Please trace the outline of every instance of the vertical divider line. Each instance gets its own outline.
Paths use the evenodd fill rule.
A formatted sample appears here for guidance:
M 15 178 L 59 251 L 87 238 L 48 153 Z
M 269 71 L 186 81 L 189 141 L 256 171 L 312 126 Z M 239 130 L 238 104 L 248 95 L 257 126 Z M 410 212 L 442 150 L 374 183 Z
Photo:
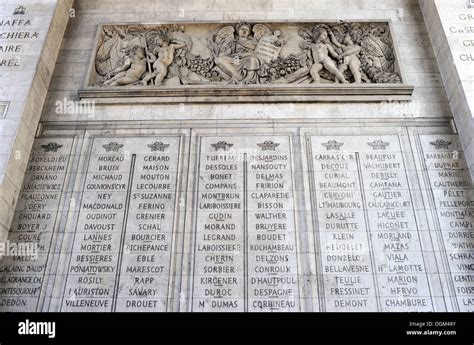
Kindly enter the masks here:
M 116 311 L 118 297 L 118 293 L 120 280 L 120 275 L 123 257 L 123 251 L 125 238 L 126 228 L 127 228 L 128 216 L 130 206 L 131 188 L 132 190 L 133 177 L 135 169 L 136 154 L 132 154 L 131 159 L 131 164 L 129 172 L 128 186 L 127 191 L 125 202 L 124 214 L 121 232 L 120 244 L 119 246 L 117 266 L 115 282 L 114 287 L 112 308 L 112 312 Z
M 202 146 L 202 137 L 197 137 L 198 144 L 198 150 L 196 154 L 195 171 L 195 179 L 194 184 L 195 188 L 193 191 L 194 198 L 193 201 L 194 209 L 193 214 L 192 225 L 192 229 L 190 232 L 192 235 L 192 266 L 189 268 L 193 270 L 188 274 L 192 277 L 188 279 L 191 280 L 190 293 L 190 311 L 193 312 L 194 306 L 194 289 L 196 266 L 196 261 L 198 226 L 198 209 L 200 193 L 201 162 Z M 191 145 L 188 151 L 191 157 Z M 190 137 L 190 144 L 192 139 Z M 184 247 L 184 240 L 183 242 L 183 249 Z M 188 280 L 188 286 L 190 284 Z
M 57 207 L 54 211 L 55 213 L 51 236 L 48 252 L 44 266 L 44 270 L 35 309 L 36 312 L 44 310 L 46 297 L 44 294 L 44 289 L 49 285 L 51 280 L 53 280 L 53 291 L 54 289 L 54 283 L 56 280 L 56 274 L 53 279 L 50 274 L 51 270 L 51 267 L 54 263 L 54 258 L 50 258 L 51 249 L 55 250 L 58 244 L 58 239 L 57 238 L 61 231 L 60 227 L 62 215 L 60 209 L 64 209 L 67 202 L 66 198 L 70 191 L 68 191 L 66 185 L 72 176 L 70 169 L 73 163 L 71 159 L 74 143 L 74 138 L 71 142 L 71 146 L 69 150 L 67 160 L 65 164 L 65 172 L 61 184 L 60 196 Z M 51 297 L 48 304 L 48 310 L 51 304 Z M 46 272 L 47 271 L 49 272 L 48 276 L 45 280 Z
M 180 191 L 181 177 L 180 170 L 182 166 L 182 142 L 183 138 L 180 134 L 178 137 L 178 152 L 176 160 L 176 165 L 174 187 L 175 185 L 174 195 L 173 212 L 171 232 L 171 243 L 168 273 L 168 288 L 166 296 L 166 304 L 165 311 L 169 311 L 171 305 L 172 307 L 175 298 L 176 284 L 176 261 L 177 251 L 176 249 L 178 241 L 177 236 L 179 220 L 179 211 L 180 197 L 177 192 Z M 178 298 L 178 311 L 179 309 L 179 302 L 180 298 Z
M 300 272 L 304 272 L 303 266 L 301 263 L 301 256 L 299 252 L 301 249 L 299 246 L 301 238 L 300 239 L 301 234 L 298 233 L 299 226 L 297 225 L 297 221 L 299 213 L 299 208 L 297 205 L 297 201 L 298 197 L 296 194 L 297 188 L 296 188 L 294 175 L 295 173 L 295 168 L 293 152 L 293 136 L 290 134 L 287 138 L 288 140 L 289 158 L 290 170 L 289 168 L 291 194 L 292 198 L 293 216 L 293 221 L 292 226 L 294 235 L 296 267 L 297 281 L 298 305 L 297 311 L 301 312 L 302 307 L 301 298 L 301 291 Z
M 411 182 L 408 175 L 407 169 L 407 165 L 405 161 L 405 157 L 402 148 L 401 140 L 399 135 L 397 135 L 398 140 L 400 149 L 400 154 L 402 158 L 403 168 L 404 175 L 407 182 L 408 191 L 410 198 L 411 206 L 410 210 L 413 212 L 416 229 L 415 230 L 419 244 L 420 248 L 420 252 L 423 264 L 423 268 L 425 272 L 426 282 L 428 287 L 429 295 L 431 303 L 432 311 L 434 311 L 433 292 L 432 294 L 428 273 L 426 270 L 426 263 L 424 253 L 422 249 L 422 241 L 420 235 L 418 222 L 416 214 L 415 207 L 414 199 L 412 194 L 412 190 L 416 190 L 411 188 Z
M 313 222 L 313 229 L 314 243 L 315 257 L 316 279 L 316 288 L 318 293 L 319 309 L 320 312 L 326 312 L 326 306 L 325 291 L 323 273 L 322 259 L 321 238 L 321 234 L 319 226 L 319 216 L 318 212 L 316 191 L 315 172 L 313 157 L 313 151 L 312 142 L 310 137 L 306 137 L 307 153 L 308 167 L 310 171 L 309 183 L 310 187 L 311 214 L 311 218 Z
M 94 139 L 93 139 L 88 150 L 87 158 L 88 157 L 86 166 L 86 170 L 84 172 L 84 180 L 82 183 L 82 193 L 81 193 L 79 206 L 75 220 L 76 222 L 76 227 L 77 227 L 77 223 L 81 214 L 81 208 L 82 202 L 84 198 L 84 193 L 88 174 L 92 156 L 92 151 L 94 143 Z M 66 276 L 64 282 L 64 286 L 62 290 L 61 304 L 59 310 L 61 312 L 63 308 L 64 301 L 64 297 L 68 288 L 66 287 L 68 280 L 69 276 L 69 272 L 72 260 L 74 247 L 75 242 L 77 233 L 77 228 L 76 228 L 74 232 L 73 238 L 71 244 L 71 248 L 70 246 L 71 251 L 68 262 L 67 267 Z M 72 196 L 74 196 L 74 185 L 73 190 Z M 80 167 L 80 161 L 78 167 Z M 84 142 L 81 144 L 84 145 Z
M 365 196 L 365 188 L 362 176 L 362 172 L 361 168 L 359 152 L 355 152 L 357 166 L 358 172 L 357 172 L 359 180 L 361 191 L 362 202 L 364 218 L 365 220 L 368 240 L 368 244 L 370 247 L 369 254 L 373 270 L 373 275 L 372 275 L 374 282 L 374 287 L 377 306 L 377 311 L 380 312 L 382 311 L 381 306 L 380 295 L 377 276 L 377 268 L 375 264 L 374 253 L 373 251 L 374 247 L 372 241 L 372 234 L 370 228 L 370 224 L 368 215 L 368 211 L 366 206 L 367 204 Z
M 245 152 L 243 155 L 243 179 L 244 197 L 244 201 L 243 205 L 244 207 L 243 211 L 244 225 L 244 246 L 243 250 L 244 258 L 243 256 L 244 264 L 244 312 L 248 312 L 248 271 L 249 273 L 248 266 L 248 199 L 247 201 L 248 195 L 248 183 L 247 172 L 248 168 L 247 163 L 247 155 Z
M 422 150 L 418 132 L 414 131 L 412 135 L 409 138 L 411 153 L 410 151 L 412 157 L 415 162 L 417 161 L 420 165 L 420 174 L 417 173 L 418 180 L 422 180 L 425 186 L 432 186 L 427 172 L 427 168 L 423 153 L 419 150 Z M 423 197 L 421 199 L 423 204 L 423 208 L 429 225 L 430 212 L 431 213 L 431 217 L 436 229 L 436 226 L 440 227 L 438 218 L 432 208 L 435 206 L 431 204 L 430 193 L 425 189 L 428 201 L 429 209 Z M 439 264 L 436 256 L 433 251 L 434 261 L 436 265 L 436 270 L 439 285 L 443 290 L 443 284 L 439 268 Z M 434 245 L 433 238 L 431 235 L 431 230 L 432 229 L 428 228 L 428 233 L 430 242 L 433 250 L 434 249 Z M 444 295 L 442 300 L 446 311 L 448 310 L 447 305 L 446 298 Z M 428 271 L 427 273 L 428 284 L 429 284 Z M 420 239 L 420 249 L 422 243 Z M 440 262 L 444 266 L 444 262 Z M 435 310 L 435 306 L 433 303 L 433 307 Z M 422 190 L 420 185 L 420 191 Z M 438 234 L 435 236 L 438 237 Z
M 70 178 L 69 182 L 70 186 L 66 188 L 66 195 L 68 198 L 64 205 L 63 209 L 65 213 L 63 233 L 60 246 L 56 243 L 56 248 L 58 248 L 62 251 L 64 244 L 70 218 L 72 217 L 76 220 L 78 220 L 79 211 L 76 216 L 71 209 L 71 201 L 74 195 L 76 182 L 79 173 L 79 169 L 82 158 L 81 152 L 83 151 L 85 139 L 85 132 L 81 131 L 79 135 L 77 134 L 73 137 L 71 154 L 73 154 L 72 150 L 75 149 L 74 154 L 77 154 L 77 162 L 69 162 L 72 166 L 71 168 L 77 171 L 70 171 Z M 53 285 L 53 290 L 54 292 L 58 279 L 58 270 L 54 276 Z M 61 300 L 58 311 L 61 311 L 63 302 L 65 289 L 61 288 L 63 292 L 62 296 L 60 296 Z M 67 259 L 61 260 L 62 254 L 57 259 L 58 268 L 62 261 L 66 262 Z M 51 307 L 51 300 L 50 298 L 47 310 L 50 311 Z M 69 267 L 69 263 L 66 268 L 66 274 Z M 65 280 L 63 284 L 67 284 Z M 76 143 L 80 141 L 80 144 Z M 67 207 L 65 206 L 67 201 Z M 72 212 L 73 216 L 70 216 Z M 88 161 L 87 165 L 89 165 Z

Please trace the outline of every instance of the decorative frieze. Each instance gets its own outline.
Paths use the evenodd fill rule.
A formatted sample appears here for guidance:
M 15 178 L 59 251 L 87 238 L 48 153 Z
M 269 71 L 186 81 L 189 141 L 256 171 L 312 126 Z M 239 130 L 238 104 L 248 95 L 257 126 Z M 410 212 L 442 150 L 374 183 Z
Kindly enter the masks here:
M 377 95 L 399 94 L 401 89 L 404 96 L 411 95 L 411 88 L 405 86 L 389 24 L 385 22 L 269 23 L 237 22 L 239 23 L 208 24 L 106 25 L 99 28 L 97 47 L 91 63 L 91 72 L 85 89 L 80 92 L 82 97 L 151 96 L 161 95 L 170 97 L 170 91 L 175 91 L 177 96 L 189 98 L 205 97 L 205 90 L 217 91 L 225 88 L 240 91 L 254 87 L 255 95 L 264 92 L 276 95 L 299 97 L 290 91 L 293 86 L 305 86 L 310 95 L 352 94 Z M 215 96 L 228 96 L 216 91 Z

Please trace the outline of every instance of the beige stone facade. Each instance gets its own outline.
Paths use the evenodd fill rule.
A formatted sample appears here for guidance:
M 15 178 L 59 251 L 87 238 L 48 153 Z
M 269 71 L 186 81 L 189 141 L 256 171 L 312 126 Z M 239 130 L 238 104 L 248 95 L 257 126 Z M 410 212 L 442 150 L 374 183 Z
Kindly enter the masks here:
M 3 147 L 0 215 L 3 238 L 15 242 L 39 243 L 38 258 L 13 264 L 7 255 L 0 264 L 0 276 L 12 276 L 24 268 L 34 284 L 0 286 L 0 310 L 67 311 L 473 311 L 472 205 L 474 197 L 471 181 L 473 159 L 470 62 L 450 59 L 470 52 L 456 51 L 457 35 L 448 36 L 450 21 L 473 21 L 474 12 L 464 0 L 451 9 L 448 2 L 419 0 L 171 1 L 71 0 L 23 2 L 27 12 L 18 17 L 33 19 L 28 30 L 42 33 L 38 40 L 21 44 L 36 47 L 32 55 L 21 59 L 20 69 L 0 66 L 0 101 L 8 105 L 5 117 L 0 119 L 1 136 L 12 144 Z M 349 67 L 350 84 L 315 84 L 306 70 L 305 85 L 249 85 L 243 76 L 224 63 L 215 64 L 237 80 L 232 84 L 174 85 L 143 85 L 132 77 L 125 86 L 115 85 L 113 77 L 141 64 L 151 74 L 152 68 L 136 51 L 117 59 L 114 75 L 97 73 L 98 49 L 105 39 L 102 27 L 171 24 L 182 25 L 193 40 L 193 59 L 207 53 L 206 37 L 227 25 L 235 27 L 241 21 L 263 24 L 289 38 L 293 54 L 303 54 L 297 33 L 302 22 L 310 29 L 319 22 L 384 23 L 390 28 L 399 83 L 358 83 Z M 309 69 L 320 61 L 326 77 L 334 74 L 318 55 L 330 44 L 309 37 Z M 245 55 L 249 63 L 236 62 L 248 71 L 263 58 Z M 14 19 L 18 4 L 7 4 L 5 19 Z M 339 58 L 329 57 L 337 67 L 344 63 L 342 47 Z M 174 67 L 164 62 L 161 70 Z

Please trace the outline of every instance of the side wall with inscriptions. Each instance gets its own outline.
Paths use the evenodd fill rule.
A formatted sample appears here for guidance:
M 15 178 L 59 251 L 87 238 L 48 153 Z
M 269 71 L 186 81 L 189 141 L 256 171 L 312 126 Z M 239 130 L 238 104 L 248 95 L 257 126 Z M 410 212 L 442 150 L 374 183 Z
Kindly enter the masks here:
M 0 242 L 4 241 L 8 232 L 21 185 L 26 166 L 50 83 L 61 42 L 69 17 L 69 10 L 72 0 L 29 0 L 1 2 L 0 7 L 0 103 L 0 139 L 2 143 L 0 150 Z
M 474 127 L 473 109 L 474 105 L 473 95 L 474 91 L 474 71 L 473 67 L 474 59 L 474 3 L 467 1 L 458 1 L 436 0 L 432 1 L 420 0 L 420 7 L 426 19 L 426 23 L 446 88 L 448 97 L 468 163 L 470 167 L 474 167 L 474 143 L 473 139 Z M 474 176 L 474 169 L 471 168 L 471 176 Z

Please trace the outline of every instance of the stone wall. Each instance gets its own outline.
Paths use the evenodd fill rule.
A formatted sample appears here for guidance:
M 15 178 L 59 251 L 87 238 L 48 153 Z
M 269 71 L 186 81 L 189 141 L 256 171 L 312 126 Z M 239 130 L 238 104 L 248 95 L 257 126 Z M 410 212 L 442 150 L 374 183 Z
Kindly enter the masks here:
M 473 109 L 474 79 L 473 65 L 474 61 L 474 43 L 473 39 L 474 5 L 468 1 L 456 1 L 438 0 L 432 1 L 420 0 L 420 6 L 423 12 L 430 37 L 440 68 L 450 104 L 470 169 L 471 176 L 474 176 L 474 143 L 473 139 L 474 127 Z
M 0 118 L 0 137 L 2 142 L 0 156 L 0 242 L 3 242 L 6 238 L 23 178 L 26 166 L 50 83 L 62 38 L 69 16 L 69 10 L 72 0 L 59 1 L 55 0 L 28 0 L 3 2 L 0 6 L 1 11 L 0 20 L 2 24 L 0 28 L 2 36 L 0 43 L 0 100 L 9 106 L 4 118 Z
M 421 11 L 417 0 L 343 1 L 336 0 L 266 1 L 168 1 L 76 0 L 54 69 L 41 118 L 41 125 L 28 166 L 10 235 L 12 242 L 25 238 L 39 244 L 39 261 L 3 259 L 0 266 L 5 276 L 24 270 L 32 283 L 16 291 L 6 278 L 0 305 L 5 310 L 68 311 L 217 311 L 221 310 L 258 311 L 461 311 L 473 309 L 470 248 L 472 244 L 462 236 L 470 227 L 473 196 L 463 152 L 452 122 L 452 112 Z M 209 97 L 203 102 L 168 103 L 147 97 L 78 98 L 78 91 L 85 88 L 96 48 L 98 28 L 101 24 L 213 21 L 390 21 L 407 84 L 415 86 L 411 101 L 352 100 L 307 102 L 296 96 L 293 102 L 222 102 Z M 230 212 L 217 211 L 229 206 Z
M 274 1 L 247 1 L 242 2 L 220 1 L 194 2 L 168 2 L 142 1 L 136 4 L 125 1 L 108 1 L 96 1 L 82 0 L 75 3 L 76 17 L 71 20 L 65 35 L 49 91 L 48 100 L 42 119 L 43 123 L 85 121 L 98 124 L 108 121 L 153 120 L 194 120 L 217 121 L 228 119 L 260 119 L 264 121 L 289 118 L 309 120 L 328 119 L 365 119 L 382 118 L 399 119 L 444 118 L 452 116 L 437 64 L 417 1 L 346 1 L 342 7 L 338 1 Z M 157 105 L 141 104 L 97 106 L 94 114 L 65 114 L 56 112 L 56 101 L 76 100 L 78 90 L 84 87 L 91 57 L 96 44 L 97 25 L 105 23 L 154 23 L 171 21 L 189 22 L 193 21 L 244 20 L 290 20 L 313 21 L 334 19 L 343 20 L 391 20 L 401 56 L 401 62 L 407 76 L 407 83 L 415 86 L 412 102 L 396 103 L 332 103 L 280 104 L 213 104 Z

